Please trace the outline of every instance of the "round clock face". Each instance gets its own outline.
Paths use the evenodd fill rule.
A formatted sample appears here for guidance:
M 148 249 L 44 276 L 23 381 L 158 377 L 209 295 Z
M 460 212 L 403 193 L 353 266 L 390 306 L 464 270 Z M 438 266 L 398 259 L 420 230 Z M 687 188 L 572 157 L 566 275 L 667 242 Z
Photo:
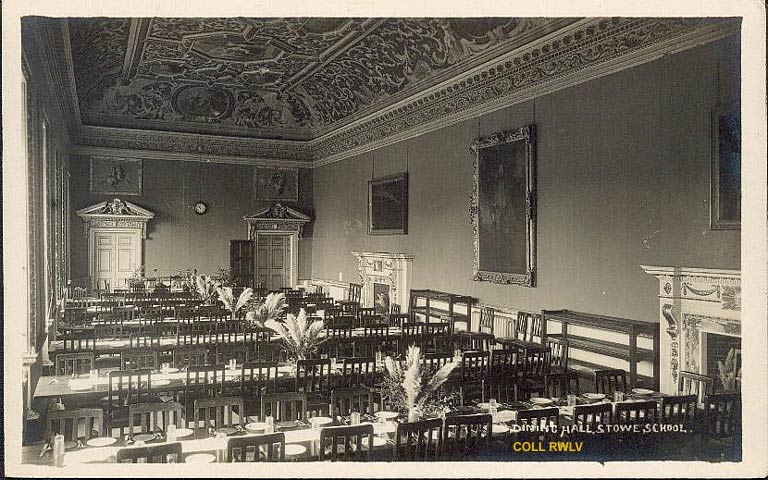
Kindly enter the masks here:
M 195 213 L 199 214 L 203 214 L 205 213 L 207 209 L 207 205 L 206 204 L 202 202 L 198 202 L 194 207 Z

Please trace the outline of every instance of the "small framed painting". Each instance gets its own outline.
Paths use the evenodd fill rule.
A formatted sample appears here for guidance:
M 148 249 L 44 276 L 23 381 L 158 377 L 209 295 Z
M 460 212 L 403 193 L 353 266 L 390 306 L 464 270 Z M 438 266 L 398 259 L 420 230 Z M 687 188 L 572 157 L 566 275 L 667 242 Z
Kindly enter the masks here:
M 298 202 L 298 169 L 294 168 L 278 167 L 255 167 L 254 190 L 256 200 L 275 200 L 287 202 Z
M 373 235 L 407 235 L 408 211 L 408 173 L 401 173 L 368 181 L 368 234 Z
M 143 164 L 141 159 L 122 158 L 116 157 L 96 156 L 92 156 L 90 166 L 90 193 L 116 195 L 142 195 L 142 176 Z
M 729 105 L 714 109 L 712 115 L 712 139 L 710 219 L 710 228 L 716 230 L 739 229 L 741 221 L 741 133 L 740 110 L 736 105 Z

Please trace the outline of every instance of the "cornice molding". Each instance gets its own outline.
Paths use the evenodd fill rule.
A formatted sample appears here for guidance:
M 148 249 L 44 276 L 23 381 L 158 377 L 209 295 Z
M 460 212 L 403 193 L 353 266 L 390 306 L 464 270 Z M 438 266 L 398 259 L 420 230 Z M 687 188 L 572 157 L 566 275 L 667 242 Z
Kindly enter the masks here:
M 652 61 L 666 55 L 677 53 L 726 37 L 739 31 L 739 19 L 627 18 L 596 18 L 579 22 L 551 36 L 500 57 L 492 63 L 478 68 L 312 142 L 316 167 L 322 166 L 427 133 L 468 119 Z

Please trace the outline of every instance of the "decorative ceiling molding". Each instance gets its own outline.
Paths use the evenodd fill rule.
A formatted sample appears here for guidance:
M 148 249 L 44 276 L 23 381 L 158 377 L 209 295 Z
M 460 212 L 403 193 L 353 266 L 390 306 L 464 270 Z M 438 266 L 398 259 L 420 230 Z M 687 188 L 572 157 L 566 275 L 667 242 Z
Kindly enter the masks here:
M 680 52 L 739 32 L 739 19 L 632 18 L 586 19 L 559 32 L 545 42 L 536 42 L 428 91 L 312 142 L 317 167 L 417 136 L 490 112 L 581 83 L 643 64 L 665 55 Z
M 123 72 L 137 72 L 135 77 L 161 92 L 175 84 L 165 81 L 188 70 L 162 67 L 166 80 L 151 82 L 146 73 L 154 60 L 147 56 L 147 38 L 155 45 L 173 45 L 197 52 L 184 58 L 203 63 L 187 80 L 172 88 L 173 96 L 159 103 L 171 109 L 172 126 L 180 131 L 168 131 L 168 121 L 161 118 L 127 119 L 125 128 L 88 125 L 89 120 L 102 118 L 94 111 L 80 119 L 78 93 L 99 84 L 80 80 L 71 67 L 83 53 L 69 50 L 69 24 L 53 19 L 36 19 L 31 30 L 42 54 L 50 82 L 79 153 L 141 152 L 138 157 L 267 165 L 321 166 L 445 127 L 484 114 L 708 43 L 741 31 L 739 18 L 593 18 L 585 19 L 547 19 L 536 24 L 532 19 L 497 19 L 486 35 L 456 23 L 424 23 L 431 33 L 411 33 L 416 24 L 390 19 L 338 19 L 324 25 L 321 18 L 307 29 L 290 19 L 206 19 L 222 22 L 213 36 L 200 32 L 193 19 L 151 19 L 181 22 L 177 30 L 154 28 L 150 19 L 114 27 L 120 34 L 107 43 L 89 39 L 99 45 L 113 44 L 124 53 L 131 36 L 136 53 L 131 60 L 108 56 L 104 61 L 116 74 L 110 79 L 114 102 L 127 109 L 134 108 L 136 97 L 121 86 Z M 392 53 L 379 53 L 368 45 L 396 31 L 403 41 L 439 37 L 436 27 L 453 29 L 450 38 L 465 38 L 450 48 L 460 65 L 444 60 L 450 52 L 415 43 L 401 51 L 413 56 L 438 55 L 410 68 L 406 81 L 402 71 L 381 70 L 373 85 L 359 89 L 350 83 L 348 93 L 353 95 L 368 90 L 354 107 L 331 108 L 324 79 L 330 71 L 338 74 L 325 80 L 341 80 L 339 64 L 355 70 L 348 57 L 366 58 L 370 62 L 390 62 Z M 281 94 L 305 96 L 316 89 L 320 100 L 306 114 L 325 112 L 327 121 L 306 125 L 285 123 L 262 128 L 255 119 L 251 124 L 220 124 L 218 117 L 237 111 L 249 118 L 274 120 L 277 106 L 228 88 L 226 78 L 253 81 L 258 75 L 264 92 L 279 91 L 276 78 L 270 87 L 259 66 L 301 66 L 283 79 Z M 160 49 L 153 55 L 169 64 L 173 52 Z M 273 33 L 288 24 L 292 34 L 280 39 Z M 245 63 L 225 59 L 233 52 L 244 55 Z M 394 89 L 382 97 L 378 93 L 390 80 Z M 251 101 L 263 110 L 243 111 Z M 292 135 L 300 140 L 275 139 Z M 209 61 L 219 66 L 206 71 Z M 264 45 L 257 48 L 252 42 L 259 39 Z M 478 50 L 472 56 L 461 48 Z M 401 57 L 406 64 L 413 59 Z

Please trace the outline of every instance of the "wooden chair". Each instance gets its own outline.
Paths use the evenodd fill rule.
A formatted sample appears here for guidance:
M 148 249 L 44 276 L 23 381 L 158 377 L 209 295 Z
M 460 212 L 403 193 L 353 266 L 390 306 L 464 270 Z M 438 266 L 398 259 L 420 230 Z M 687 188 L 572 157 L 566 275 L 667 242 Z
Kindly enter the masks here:
M 487 385 L 488 394 L 488 398 L 493 398 L 505 402 L 516 401 L 518 396 L 517 390 L 517 386 L 521 378 L 521 359 L 519 350 L 506 349 L 496 349 L 491 351 Z
M 60 434 L 64 436 L 65 442 L 76 442 L 83 437 L 86 441 L 91 438 L 101 436 L 104 432 L 104 427 L 103 410 L 100 408 L 80 408 L 71 410 L 49 411 L 47 415 L 44 439 L 53 445 L 53 438 L 55 434 Z
M 185 348 L 181 348 L 175 348 L 173 351 L 173 363 L 176 368 L 185 368 L 191 366 L 203 366 L 208 364 L 208 350 L 204 348 Z
M 493 335 L 494 333 L 495 313 L 495 309 L 491 307 L 483 307 L 480 309 L 479 328 L 479 332 L 488 334 Z
M 169 443 L 138 447 L 129 447 L 118 450 L 116 454 L 116 463 L 181 463 L 182 457 L 182 447 L 179 441 L 174 443 Z
M 700 406 L 704 406 L 704 400 L 706 396 L 714 393 L 714 379 L 708 376 L 692 372 L 684 371 L 679 372 L 678 391 L 678 395 L 684 395 L 693 394 L 697 396 L 697 401 Z
M 327 399 L 331 389 L 330 381 L 331 367 L 331 360 L 327 358 L 325 359 L 312 359 L 298 360 L 295 381 L 295 391 L 308 394 L 310 400 L 325 396 L 327 404 Z
M 223 396 L 225 379 L 225 365 L 212 365 L 190 366 L 187 369 L 185 386 L 183 394 L 183 402 L 185 409 L 187 422 L 192 417 L 191 410 L 196 400 L 219 397 Z
M 547 442 L 559 436 L 559 411 L 557 407 L 552 407 L 548 408 L 524 410 L 517 411 L 517 424 L 522 428 L 517 434 L 518 441 L 534 441 Z
M 209 429 L 217 430 L 224 428 L 233 428 L 237 426 L 244 427 L 245 421 L 243 399 L 240 397 L 219 397 L 217 398 L 207 398 L 199 399 L 194 401 L 194 420 L 193 429 L 196 430 L 196 438 L 207 438 Z
M 250 361 L 254 356 L 255 346 L 254 344 L 232 343 L 225 343 L 223 344 L 216 344 L 215 349 L 215 360 L 217 364 L 227 364 L 230 360 L 234 359 L 239 366 Z
M 87 311 L 87 307 L 65 307 L 62 319 L 62 323 L 69 329 L 86 327 L 88 320 Z
M 465 415 L 445 416 L 442 444 L 443 456 L 447 459 L 464 459 L 468 456 L 474 456 L 482 453 L 491 446 L 492 426 L 492 416 L 488 414 Z
M 59 338 L 63 341 L 63 353 L 93 352 L 95 348 L 95 344 L 96 338 L 94 330 L 82 330 L 80 331 L 75 331 Z
M 375 324 L 380 322 L 380 316 L 376 313 L 375 308 L 369 307 L 361 307 L 357 309 L 356 316 L 356 327 L 364 327 L 370 325 Z
M 569 353 L 569 343 L 568 341 L 558 337 L 547 337 L 547 344 L 549 347 L 552 354 L 551 369 L 552 373 L 562 373 L 568 371 Z
M 617 424 L 624 425 L 640 425 L 657 423 L 659 419 L 657 402 L 652 400 L 647 401 L 633 402 L 619 402 L 615 404 L 615 420 Z
M 741 424 L 741 393 L 728 392 L 708 395 L 705 400 L 704 432 L 707 437 L 714 438 L 734 437 L 740 436 Z
M 352 357 L 376 357 L 377 352 L 382 352 L 382 341 L 376 337 L 357 337 L 352 340 Z
M 168 426 L 172 424 L 179 428 L 184 427 L 183 412 L 183 406 L 177 402 L 155 402 L 157 403 L 135 404 L 129 406 L 129 419 L 128 432 L 132 435 L 138 433 L 153 433 L 158 431 L 167 432 Z M 139 431 L 135 432 L 138 425 Z
M 129 348 L 133 349 L 136 348 L 147 348 L 160 349 L 160 337 L 155 335 L 151 332 L 141 332 L 137 333 L 129 333 Z
M 534 393 L 542 395 L 545 393 L 545 389 L 544 380 L 546 375 L 550 373 L 551 361 L 552 356 L 548 346 L 532 346 L 522 350 L 522 360 L 521 365 L 520 380 L 517 385 L 518 392 L 522 398 L 528 399 Z
M 244 399 L 245 416 L 259 416 L 260 408 L 260 396 L 266 393 L 278 392 L 278 362 L 248 362 L 241 365 L 240 385 L 239 394 Z
M 443 367 L 444 365 L 453 361 L 453 355 L 448 353 L 425 353 L 422 358 L 422 365 L 428 370 L 433 372 Z
M 490 355 L 490 351 L 468 351 L 462 353 L 461 362 L 459 369 L 461 381 L 461 393 L 463 401 L 474 400 L 484 401 L 485 385 L 489 373 Z
M 83 352 L 79 353 L 60 353 L 55 356 L 55 375 L 78 375 L 88 373 L 94 368 L 95 362 L 95 355 L 91 352 Z
M 346 426 L 326 427 L 320 429 L 320 438 L 319 461 L 368 461 L 370 453 L 373 447 L 373 435 L 374 431 L 372 423 Z M 364 447 L 364 442 L 367 442 L 367 448 Z
M 102 400 L 104 409 L 107 431 L 110 436 L 112 428 L 119 428 L 121 436 L 124 428 L 128 427 L 128 413 L 130 405 L 140 403 L 149 403 L 157 400 L 153 395 L 151 383 L 151 369 L 137 369 L 135 370 L 121 370 L 108 372 L 108 396 Z
M 227 444 L 227 462 L 280 462 L 285 460 L 285 434 L 281 432 L 242 437 L 236 437 L 228 439 Z
M 561 373 L 550 373 L 545 375 L 544 382 L 545 391 L 543 396 L 550 398 L 563 398 L 570 394 L 578 395 L 580 393 L 579 378 L 578 374 L 575 372 L 565 372 Z
M 342 374 L 337 385 L 344 387 L 364 386 L 371 387 L 375 384 L 376 376 L 375 357 L 354 357 L 343 359 L 342 368 Z
M 307 398 L 306 394 L 297 392 L 285 392 L 283 393 L 269 393 L 261 395 L 260 416 L 260 421 L 264 421 L 266 416 L 272 416 L 276 422 L 297 420 L 302 421 L 307 419 Z
M 610 433 L 602 433 L 598 434 L 599 429 L 605 429 L 614 423 L 614 418 L 613 407 L 611 403 L 603 402 L 585 405 L 575 405 L 573 413 L 573 425 L 579 428 L 568 436 L 571 441 L 583 441 L 592 446 L 598 451 L 604 450 L 602 448 L 614 447 L 613 442 L 614 435 Z
M 375 410 L 375 406 L 373 394 L 370 389 L 363 387 L 345 387 L 332 390 L 330 404 L 330 412 L 331 416 L 348 416 L 353 412 L 357 412 L 361 414 L 373 414 Z
M 443 434 L 443 420 L 439 418 L 434 418 L 415 422 L 403 423 L 398 423 L 394 437 L 393 459 L 396 461 L 438 461 L 441 455 L 441 451 Z
M 134 349 L 121 351 L 121 370 L 130 370 L 145 369 L 154 370 L 159 367 L 158 360 L 158 354 L 156 350 L 144 348 L 136 348 Z
M 612 395 L 616 391 L 627 393 L 628 389 L 626 370 L 618 369 L 608 369 L 606 370 L 599 370 L 594 372 L 596 392 L 608 395 Z
M 403 324 L 412 322 L 410 314 L 406 313 L 394 313 L 389 315 L 388 322 L 390 327 L 402 328 Z
M 678 432 L 672 431 L 657 435 L 657 447 L 672 454 L 673 458 L 680 453 L 684 457 L 690 458 L 689 453 L 691 448 L 697 448 L 689 441 L 691 432 L 696 432 L 699 426 L 697 416 L 697 398 L 695 394 L 689 395 L 667 396 L 661 398 L 660 415 L 659 423 L 666 425 L 672 425 L 683 428 L 686 432 Z

